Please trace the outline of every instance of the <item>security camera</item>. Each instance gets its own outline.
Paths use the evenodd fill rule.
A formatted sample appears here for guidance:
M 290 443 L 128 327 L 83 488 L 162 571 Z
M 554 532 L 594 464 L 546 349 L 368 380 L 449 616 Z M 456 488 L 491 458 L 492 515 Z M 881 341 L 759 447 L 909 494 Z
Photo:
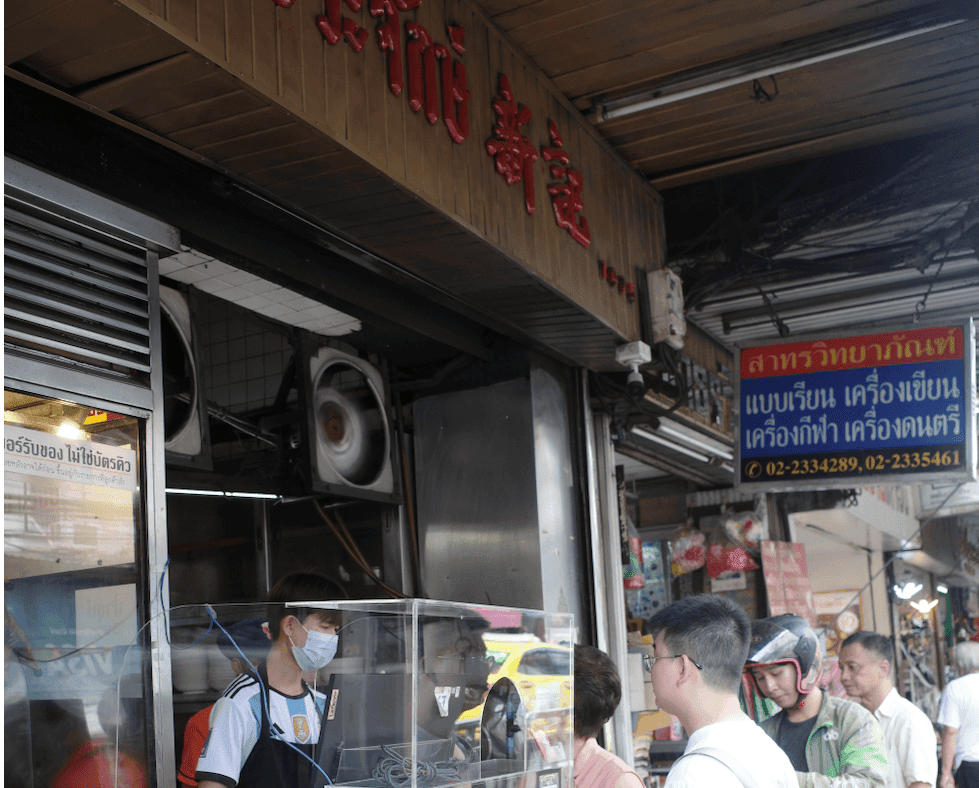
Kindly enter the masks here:
M 627 377 L 627 391 L 630 396 L 637 399 L 642 397 L 645 393 L 645 384 L 643 376 L 636 365 Z
M 651 361 L 651 350 L 648 344 L 640 341 L 619 345 L 616 349 L 616 361 L 624 366 L 630 367 L 631 370 L 627 378 L 627 392 L 631 398 L 641 398 L 645 393 L 646 387 L 644 379 L 639 370 L 640 365 Z

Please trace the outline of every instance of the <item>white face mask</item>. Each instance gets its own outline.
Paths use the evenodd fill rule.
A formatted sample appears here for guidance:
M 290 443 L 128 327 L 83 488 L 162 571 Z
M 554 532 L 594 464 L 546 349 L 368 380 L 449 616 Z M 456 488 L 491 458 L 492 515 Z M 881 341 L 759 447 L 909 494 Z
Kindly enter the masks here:
M 307 631 L 307 637 L 305 645 L 301 648 L 296 645 L 289 636 L 293 656 L 302 671 L 319 670 L 328 664 L 335 657 L 338 647 L 338 635 L 308 630 L 300 621 L 300 625 Z

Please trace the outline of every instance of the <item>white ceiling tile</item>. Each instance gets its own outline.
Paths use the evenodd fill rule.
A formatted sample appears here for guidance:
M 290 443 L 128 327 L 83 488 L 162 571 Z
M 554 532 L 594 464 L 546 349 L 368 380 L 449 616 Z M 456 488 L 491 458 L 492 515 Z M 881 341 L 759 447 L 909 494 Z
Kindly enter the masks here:
M 270 306 L 273 302 L 261 295 L 253 294 L 248 298 L 235 302 L 241 307 L 246 309 L 257 310 L 262 307 Z
M 277 288 L 277 286 L 270 282 L 264 279 L 258 278 L 257 280 L 242 283 L 240 287 L 256 294 L 267 295 L 267 293 Z
M 195 284 L 207 279 L 207 276 L 195 267 L 178 269 L 170 273 L 169 277 L 177 281 L 188 284 Z
M 287 316 L 293 314 L 291 310 L 281 304 L 272 303 L 256 310 L 258 313 L 270 318 L 282 320 Z
M 324 327 L 328 327 L 339 326 L 354 321 L 355 319 L 348 315 L 334 311 L 333 315 L 323 316 L 319 316 L 318 318 Z
M 159 261 L 159 272 L 161 276 L 166 276 L 175 271 L 183 269 L 186 266 L 179 260 L 173 259 L 177 256 L 170 256 L 172 257 L 161 258 Z
M 224 281 L 236 286 L 240 286 L 247 282 L 255 281 L 258 277 L 250 273 L 236 269 L 232 271 L 224 274 L 219 277 Z
M 198 282 L 195 286 L 202 291 L 224 297 L 222 292 L 233 289 L 231 285 L 218 279 L 207 279 Z
M 220 292 L 220 297 L 226 300 L 232 301 L 234 303 L 239 303 L 244 299 L 252 297 L 254 294 L 239 287 L 232 287 L 226 290 Z
M 275 303 L 283 304 L 296 298 L 297 294 L 290 290 L 280 287 L 262 294 Z
M 318 306 L 318 302 L 306 297 L 299 297 L 293 300 L 284 302 L 286 306 L 296 310 L 297 312 L 309 309 Z
M 238 271 L 239 270 L 217 259 L 211 259 L 201 264 L 210 276 L 215 277 L 224 276 Z
M 313 316 L 321 317 L 325 319 L 331 319 L 338 315 L 343 315 L 340 312 L 324 304 L 320 304 L 303 311 L 307 314 Z
M 321 331 L 321 333 L 327 336 L 342 336 L 361 330 L 361 325 L 360 321 L 356 321 L 340 326 L 327 328 Z
M 190 267 L 199 263 L 202 260 L 191 250 L 187 250 L 168 257 L 167 259 L 180 264 L 183 267 Z

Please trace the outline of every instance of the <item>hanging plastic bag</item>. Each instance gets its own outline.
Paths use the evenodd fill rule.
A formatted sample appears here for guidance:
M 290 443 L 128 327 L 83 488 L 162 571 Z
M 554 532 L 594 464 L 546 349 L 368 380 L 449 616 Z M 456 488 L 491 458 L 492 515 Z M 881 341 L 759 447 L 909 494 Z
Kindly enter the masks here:
M 703 567 L 706 560 L 705 545 L 705 536 L 700 532 L 689 529 L 684 531 L 673 540 L 672 545 L 673 559 L 671 568 L 673 576 L 679 576 Z
M 723 547 L 720 543 L 714 543 L 708 547 L 706 559 L 706 569 L 709 576 L 713 579 L 717 579 L 725 572 L 731 571 L 736 572 L 757 569 L 758 565 L 751 557 L 745 548 L 738 546 Z
M 631 519 L 627 515 L 626 520 L 628 535 L 628 564 L 623 566 L 623 580 L 625 589 L 631 590 L 642 589 L 647 584 L 643 568 L 641 539 L 639 533 Z
M 767 509 L 763 499 L 759 499 L 753 511 L 729 515 L 724 518 L 723 525 L 725 534 L 732 543 L 747 549 L 754 554 L 758 554 L 760 547 L 760 541 L 767 536 Z

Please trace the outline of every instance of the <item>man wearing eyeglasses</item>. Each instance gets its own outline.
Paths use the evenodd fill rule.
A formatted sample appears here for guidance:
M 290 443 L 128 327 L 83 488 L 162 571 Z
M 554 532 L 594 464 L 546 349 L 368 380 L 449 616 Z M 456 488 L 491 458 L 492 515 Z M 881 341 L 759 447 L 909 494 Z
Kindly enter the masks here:
M 744 661 L 748 653 L 751 630 L 750 623 L 744 611 L 725 596 L 699 595 L 680 600 L 657 612 L 650 622 L 654 638 L 654 654 L 647 661 L 658 706 L 678 718 L 689 738 L 683 756 L 674 763 L 663 788 L 760 788 L 798 788 L 795 773 L 786 755 L 742 710 L 738 696 Z

